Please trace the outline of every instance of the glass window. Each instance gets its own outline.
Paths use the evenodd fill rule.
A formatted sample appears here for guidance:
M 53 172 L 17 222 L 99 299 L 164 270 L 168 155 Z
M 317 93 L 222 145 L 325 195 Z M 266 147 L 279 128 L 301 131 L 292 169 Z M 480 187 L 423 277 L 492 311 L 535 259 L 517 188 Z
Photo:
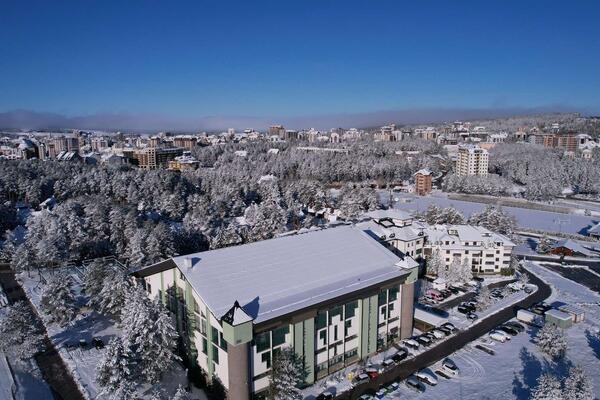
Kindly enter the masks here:
M 220 334 L 220 347 L 225 351 L 227 351 L 227 343 L 224 338 L 223 335 L 222 331 Z
M 208 345 L 207 340 L 206 338 L 202 338 L 202 351 L 206 356 L 208 353 Z
M 385 321 L 386 319 L 386 310 L 387 312 L 386 306 L 383 306 L 381 310 L 381 313 L 382 319 L 380 320 Z
M 219 332 L 217 328 L 211 326 L 211 331 L 212 337 L 211 339 L 212 343 L 216 344 L 217 346 L 219 343 Z
M 285 338 L 287 333 L 288 335 L 289 331 L 289 326 L 283 326 L 274 330 L 273 329 L 272 335 L 273 347 L 280 345 L 285 343 Z
M 334 341 L 337 341 L 338 339 L 338 327 L 336 324 L 334 327 Z
M 391 288 L 390 290 L 389 288 L 389 293 L 388 302 L 392 302 L 396 300 L 397 300 L 398 296 L 399 290 L 398 288 Z
M 319 339 L 325 341 L 326 341 L 327 331 L 324 329 L 319 332 Z
M 264 363 L 266 363 L 266 368 L 269 369 L 271 368 L 271 356 L 270 352 L 266 352 L 261 355 L 261 361 Z
M 342 312 L 342 308 L 340 305 L 329 310 L 329 323 L 331 326 L 333 318 L 336 316 L 340 316 L 340 320 L 341 318 Z
M 381 291 L 380 292 L 378 298 L 378 303 L 380 306 L 386 304 L 387 302 L 387 291 L 385 290 Z
M 345 305 L 345 317 L 346 319 L 351 318 L 355 316 L 356 309 L 358 306 L 358 301 L 354 301 Z
M 213 360 L 215 364 L 219 364 L 219 356 L 218 347 L 214 346 L 212 346 L 212 352 Z
M 351 320 L 347 320 L 345 323 L 345 331 L 344 336 L 348 336 L 349 328 L 351 328 L 352 324 L 352 322 Z
M 316 328 L 317 330 L 321 329 L 327 326 L 327 320 L 326 311 L 319 311 L 316 318 L 316 324 L 315 322 Z
M 255 341 L 256 342 L 257 352 L 261 352 L 270 348 L 271 347 L 270 340 L 270 332 L 264 332 L 262 333 L 257 335 Z

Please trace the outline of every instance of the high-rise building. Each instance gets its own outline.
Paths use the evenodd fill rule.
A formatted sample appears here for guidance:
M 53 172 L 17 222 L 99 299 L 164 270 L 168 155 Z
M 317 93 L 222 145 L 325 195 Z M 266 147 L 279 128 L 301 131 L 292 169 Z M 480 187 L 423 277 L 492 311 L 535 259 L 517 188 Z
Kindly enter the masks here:
M 463 145 L 459 146 L 456 164 L 456 175 L 461 176 L 470 176 L 474 175 L 483 176 L 488 176 L 488 166 L 489 156 L 488 151 L 475 145 Z
M 166 148 L 148 147 L 134 151 L 133 157 L 137 162 L 138 168 L 147 169 L 168 168 L 168 162 L 183 154 L 183 148 Z
M 432 191 L 432 174 L 430 170 L 426 169 L 421 169 L 414 174 L 415 180 L 415 191 L 417 195 L 424 196 Z

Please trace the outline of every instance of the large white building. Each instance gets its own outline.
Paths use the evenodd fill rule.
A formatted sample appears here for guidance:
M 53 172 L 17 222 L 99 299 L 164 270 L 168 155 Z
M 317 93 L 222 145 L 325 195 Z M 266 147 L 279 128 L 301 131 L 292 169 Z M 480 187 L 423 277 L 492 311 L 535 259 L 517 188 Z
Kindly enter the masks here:
M 281 348 L 288 347 L 304 360 L 307 385 L 377 352 L 395 341 L 412 335 L 414 288 L 419 266 L 411 257 L 399 257 L 384 247 L 367 232 L 358 227 L 344 226 L 172 258 L 136 272 L 151 297 L 160 299 L 177 317 L 177 326 L 190 359 L 198 365 L 210 379 L 219 378 L 232 399 L 263 398 L 269 383 L 269 376 L 274 355 Z
M 456 174 L 459 176 L 470 176 L 474 175 L 483 176 L 488 176 L 488 169 L 489 155 L 487 150 L 483 149 L 476 145 L 461 145 L 458 149 L 458 153 L 456 161 Z
M 461 262 L 467 258 L 474 274 L 499 274 L 502 269 L 510 267 L 512 251 L 515 245 L 509 238 L 479 226 L 463 225 L 429 225 L 423 222 L 415 221 L 411 215 L 405 212 L 396 210 L 377 211 L 367 214 L 368 220 L 357 225 L 365 230 L 402 256 L 406 255 L 416 259 L 427 258 L 437 251 L 448 268 L 457 257 Z

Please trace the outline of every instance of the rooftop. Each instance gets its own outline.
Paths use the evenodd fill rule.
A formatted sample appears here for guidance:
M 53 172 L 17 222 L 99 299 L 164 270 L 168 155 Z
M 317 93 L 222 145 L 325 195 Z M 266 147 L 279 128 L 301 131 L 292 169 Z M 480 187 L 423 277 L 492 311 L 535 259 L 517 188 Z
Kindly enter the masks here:
M 388 280 L 405 276 L 413 266 L 408 260 L 402 260 L 361 230 L 350 225 L 256 242 L 248 244 L 175 257 L 170 262 L 175 264 L 218 319 L 224 316 L 238 300 L 246 313 L 258 322 L 263 322 Z M 138 275 L 144 275 L 144 269 Z

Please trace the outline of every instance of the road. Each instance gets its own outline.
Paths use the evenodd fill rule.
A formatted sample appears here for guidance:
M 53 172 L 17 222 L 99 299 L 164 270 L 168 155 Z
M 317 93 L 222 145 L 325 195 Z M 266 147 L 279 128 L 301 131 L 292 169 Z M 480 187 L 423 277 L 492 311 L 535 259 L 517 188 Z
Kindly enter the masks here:
M 36 355 L 35 359 L 42 373 L 44 379 L 50 387 L 56 400 L 83 400 L 84 398 L 56 349 L 54 345 L 45 331 L 44 345 L 46 350 Z M 8 264 L 0 264 L 0 283 L 5 291 L 10 304 L 19 301 L 24 300 L 29 306 L 36 318 L 39 318 L 35 309 L 29 301 L 19 283 L 16 281 L 15 276 Z M 41 321 L 38 321 L 42 327 Z
M 537 285 L 538 290 L 512 306 L 500 311 L 481 320 L 477 324 L 450 337 L 440 344 L 420 354 L 401 363 L 392 369 L 383 373 L 377 378 L 348 392 L 342 393 L 337 399 L 351 400 L 358 399 L 362 394 L 371 393 L 392 382 L 404 379 L 419 370 L 425 368 L 446 357 L 473 341 L 484 335 L 497 326 L 514 318 L 518 309 L 531 307 L 535 303 L 543 301 L 551 295 L 551 288 L 536 276 L 528 272 L 530 283 Z

